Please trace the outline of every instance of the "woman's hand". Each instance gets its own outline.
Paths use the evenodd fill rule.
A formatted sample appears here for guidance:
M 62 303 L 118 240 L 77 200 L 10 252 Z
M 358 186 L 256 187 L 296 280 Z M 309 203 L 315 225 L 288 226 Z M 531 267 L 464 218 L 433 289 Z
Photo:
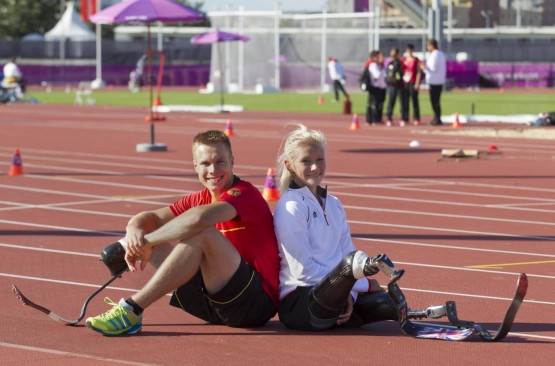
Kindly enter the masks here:
M 352 314 L 353 310 L 353 306 L 354 302 L 353 297 L 349 295 L 346 306 L 343 313 L 338 316 L 337 323 L 339 325 L 344 324 L 348 322 Z

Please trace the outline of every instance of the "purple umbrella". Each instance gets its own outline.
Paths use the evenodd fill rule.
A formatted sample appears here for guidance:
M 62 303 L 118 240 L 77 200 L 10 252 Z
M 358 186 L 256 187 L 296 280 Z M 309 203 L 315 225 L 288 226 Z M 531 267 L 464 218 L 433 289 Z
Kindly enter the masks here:
M 191 43 L 196 44 L 210 44 L 233 41 L 241 41 L 245 42 L 249 40 L 248 36 L 227 32 L 217 29 L 194 37 L 191 39 Z M 220 95 L 221 111 L 224 112 L 223 107 L 224 103 L 223 90 L 222 66 L 221 57 L 222 53 L 220 49 L 218 52 L 220 69 Z
M 154 22 L 172 23 L 185 22 L 194 22 L 204 20 L 205 16 L 202 12 L 170 0 L 126 0 L 115 4 L 98 12 L 90 17 L 91 22 L 99 24 L 147 24 L 147 74 L 149 85 L 149 111 L 150 133 L 150 145 L 141 144 L 140 151 L 164 151 L 168 148 L 162 144 L 154 144 L 154 121 L 152 108 L 153 104 L 153 92 L 151 74 L 152 76 L 150 24 Z

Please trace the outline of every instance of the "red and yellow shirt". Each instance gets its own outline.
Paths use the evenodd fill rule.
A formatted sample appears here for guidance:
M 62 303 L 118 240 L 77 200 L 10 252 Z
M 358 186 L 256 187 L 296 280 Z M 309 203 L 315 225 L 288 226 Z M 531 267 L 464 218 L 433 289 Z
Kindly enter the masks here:
M 237 212 L 237 216 L 229 221 L 217 223 L 216 227 L 232 244 L 244 260 L 261 276 L 263 289 L 278 305 L 278 279 L 280 262 L 273 223 L 273 217 L 268 205 L 257 188 L 248 182 L 236 179 L 232 187 L 218 198 L 218 202 L 225 202 L 232 205 Z M 212 203 L 211 195 L 208 188 L 186 196 L 173 204 L 169 207 L 176 217 L 193 207 Z

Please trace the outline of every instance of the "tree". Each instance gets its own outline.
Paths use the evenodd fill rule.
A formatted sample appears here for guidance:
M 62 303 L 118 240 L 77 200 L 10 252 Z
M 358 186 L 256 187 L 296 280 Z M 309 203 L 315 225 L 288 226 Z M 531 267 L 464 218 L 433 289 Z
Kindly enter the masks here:
M 52 28 L 57 22 L 60 16 L 60 0 L 0 0 L 0 39 L 16 39 L 30 33 L 44 33 Z

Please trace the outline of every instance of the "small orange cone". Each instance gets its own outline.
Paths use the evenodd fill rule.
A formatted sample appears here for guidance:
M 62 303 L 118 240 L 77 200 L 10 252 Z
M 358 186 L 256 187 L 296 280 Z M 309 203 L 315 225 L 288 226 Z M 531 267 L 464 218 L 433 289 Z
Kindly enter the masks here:
M 359 122 L 359 118 L 358 114 L 354 113 L 353 116 L 351 125 L 349 129 L 352 130 L 358 130 L 360 127 Z
M 226 122 L 226 127 L 225 125 L 224 133 L 229 137 L 233 136 L 234 134 L 233 127 L 231 119 L 228 119 Z
M 453 128 L 460 128 L 462 126 L 459 120 L 459 113 L 457 113 L 459 112 L 455 113 L 455 120 L 453 124 L 452 125 Z
M 268 170 L 264 186 L 263 193 L 262 192 L 263 198 L 267 201 L 275 201 L 279 200 L 280 197 L 279 192 L 276 186 L 275 174 L 275 170 L 272 168 L 268 169 Z
M 23 169 L 21 157 L 19 149 L 16 149 L 13 156 L 12 161 L 8 174 L 10 176 L 15 176 L 22 175 L 23 173 Z
M 320 105 L 324 104 L 324 99 L 322 95 L 319 95 L 318 99 L 317 100 L 317 104 Z

